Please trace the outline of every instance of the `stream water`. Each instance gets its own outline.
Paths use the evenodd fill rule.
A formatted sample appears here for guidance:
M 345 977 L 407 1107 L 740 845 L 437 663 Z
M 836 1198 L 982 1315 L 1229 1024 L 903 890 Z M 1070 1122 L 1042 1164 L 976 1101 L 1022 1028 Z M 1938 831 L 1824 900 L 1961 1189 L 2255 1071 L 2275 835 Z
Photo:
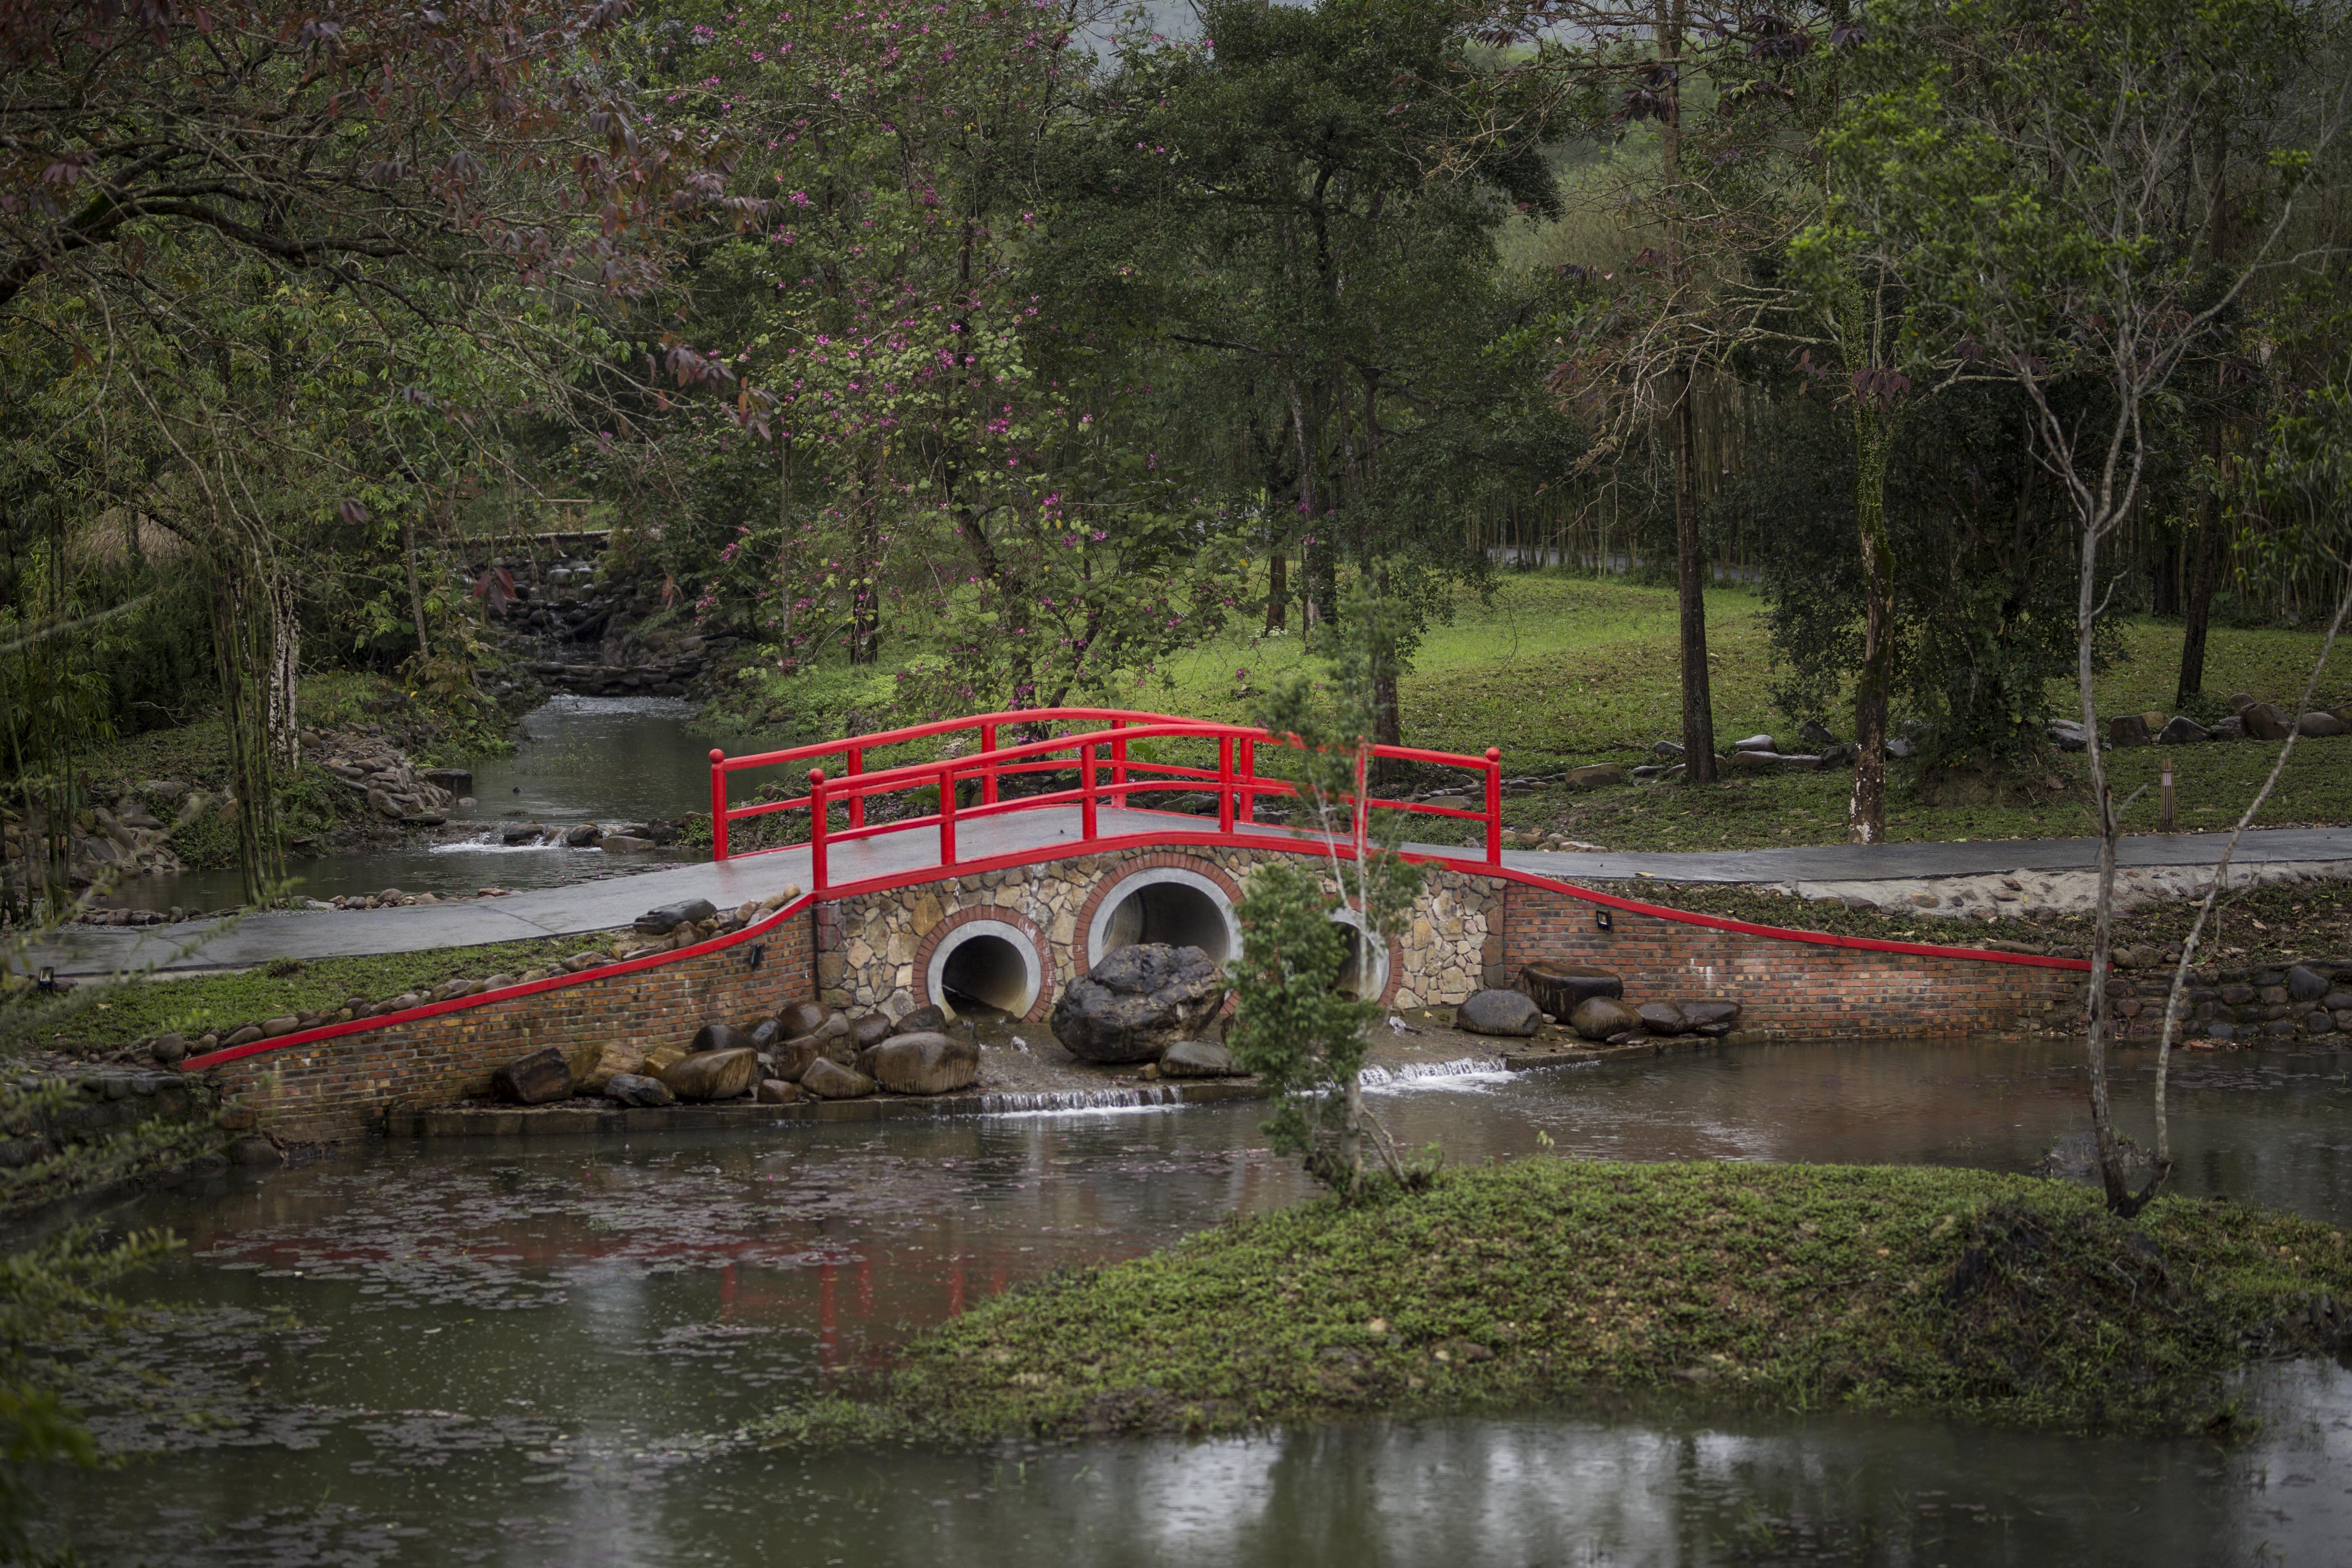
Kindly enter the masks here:
M 1974 1564 L 2343 1563 L 2352 1536 L 2352 1371 L 2315 1362 L 2262 1368 L 2246 1381 L 2262 1435 L 2246 1444 L 2059 1437 L 1938 1421 L 1714 1415 L 1702 1408 L 1601 1405 L 1490 1418 L 1367 1423 L 1228 1439 L 782 1458 L 726 1442 L 734 1426 L 982 1299 L 1055 1268 L 1139 1253 L 1232 1214 L 1297 1202 L 1303 1178 L 1263 1148 L 1250 1105 L 1014 1115 L 541 1144 L 372 1142 L 299 1168 L 128 1203 L 111 1223 L 174 1227 L 189 1247 L 126 1291 L 173 1314 L 130 1335 L 107 1387 L 152 1373 L 143 1398 L 101 1400 L 97 1428 L 122 1468 L 46 1483 L 54 1516 L 92 1563 L 166 1564 L 1206 1563 L 1679 1564 L 1806 1562 Z M 2050 1046 L 1970 1044 L 1733 1047 L 1520 1076 L 1428 1077 L 1374 1091 L 1403 1142 L 1442 1142 L 1457 1164 L 1551 1150 L 1560 1156 L 1932 1163 L 2019 1170 L 2082 1119 L 2079 1073 Z M 2174 1131 L 2187 1190 L 2352 1221 L 2352 1083 L 2341 1055 L 2278 1053 L 2191 1059 L 2179 1076 Z M 2147 1060 L 2126 1058 L 2116 1090 L 2126 1108 L 2145 1108 Z
M 551 827 L 666 819 L 709 808 L 709 739 L 692 731 L 692 706 L 681 699 L 558 696 L 523 719 L 524 740 L 514 754 L 475 763 L 473 806 L 451 813 L 451 836 L 440 841 L 293 859 L 288 868 L 299 895 L 319 899 L 399 887 L 403 891 L 470 894 L 482 885 L 522 889 L 555 886 L 702 856 L 667 849 L 623 857 L 559 846 L 503 846 L 498 829 L 507 822 L 535 821 Z M 242 898 L 238 873 L 231 869 L 125 879 L 109 901 L 122 908 L 233 908 Z M 740 775 L 730 780 L 730 799 L 746 800 L 761 781 Z

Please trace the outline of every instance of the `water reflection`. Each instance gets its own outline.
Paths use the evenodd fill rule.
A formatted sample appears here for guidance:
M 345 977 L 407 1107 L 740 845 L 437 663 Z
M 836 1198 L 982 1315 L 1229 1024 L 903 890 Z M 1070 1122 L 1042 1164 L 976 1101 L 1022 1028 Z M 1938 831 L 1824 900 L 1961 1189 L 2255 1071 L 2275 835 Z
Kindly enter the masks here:
M 966 1455 L 765 1456 L 725 1441 L 739 1423 L 870 1363 L 906 1335 L 1048 1270 L 1129 1255 L 1240 1213 L 1297 1202 L 1302 1180 L 1257 1145 L 1262 1108 L 1242 1103 L 1139 1114 L 1058 1114 L 538 1146 L 373 1144 L 268 1178 L 130 1205 L 122 1220 L 178 1227 L 191 1250 L 132 1290 L 188 1310 L 121 1342 L 112 1384 L 152 1378 L 142 1398 L 100 1401 L 99 1431 L 128 1468 L 58 1484 L 55 1499 L 92 1561 L 165 1563 L 1287 1563 L 2231 1562 L 2267 1550 L 2323 1563 L 2352 1534 L 2352 1375 L 2323 1365 L 2267 1369 L 2250 1392 L 2270 1423 L 2251 1447 L 2053 1437 L 1932 1422 L 1744 1416 L 1676 1407 L 1595 1405 L 1546 1415 L 1349 1426 L 1208 1444 L 1154 1443 Z M 2023 1164 L 2081 1119 L 2079 1079 L 2052 1047 L 1978 1044 L 1718 1049 L 1634 1064 L 1391 1090 L 1379 1098 L 1402 1142 L 1442 1141 L 1457 1164 L 1537 1151 L 1541 1131 L 1560 1153 Z M 2335 1058 L 2283 1054 L 2190 1063 L 2175 1108 L 2176 1136 L 2195 1188 L 2346 1220 L 2347 1078 Z M 2119 1100 L 2139 1106 L 2144 1063 L 2126 1060 Z

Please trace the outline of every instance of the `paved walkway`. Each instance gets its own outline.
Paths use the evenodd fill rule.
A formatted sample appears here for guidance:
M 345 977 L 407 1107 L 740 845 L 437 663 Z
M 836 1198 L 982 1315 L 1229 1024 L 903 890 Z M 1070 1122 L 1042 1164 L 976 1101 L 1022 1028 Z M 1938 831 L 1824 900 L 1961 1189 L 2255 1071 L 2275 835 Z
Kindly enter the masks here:
M 650 908 L 699 897 L 725 909 L 810 882 L 810 851 L 803 846 L 719 863 L 701 863 L 509 896 L 379 910 L 290 910 L 251 914 L 222 931 L 212 921 L 145 928 L 75 927 L 58 936 L 35 959 L 64 974 L 107 973 L 139 968 L 196 970 L 247 967 L 285 955 L 305 959 L 389 953 L 578 934 L 624 926 Z M 1685 853 L 1505 851 L 1507 867 L 1573 882 L 1653 878 L 1694 882 L 1872 881 L 2095 867 L 2098 843 L 2088 837 Z M 1080 837 L 1078 808 L 1054 806 L 959 823 L 959 859 L 975 859 Z M 830 847 L 830 881 L 841 884 L 938 864 L 937 830 L 925 827 Z M 2352 828 L 2259 830 L 2246 835 L 2237 858 L 2242 866 L 2352 860 Z M 2127 837 L 2120 845 L 2120 863 L 2128 867 L 2212 865 L 2226 835 Z M 1106 836 L 1201 830 L 1204 819 L 1156 812 L 1106 808 L 1097 829 Z M 1441 855 L 1477 857 L 1478 851 L 1410 845 Z M 1245 830 L 1278 839 L 1297 837 L 1282 828 Z

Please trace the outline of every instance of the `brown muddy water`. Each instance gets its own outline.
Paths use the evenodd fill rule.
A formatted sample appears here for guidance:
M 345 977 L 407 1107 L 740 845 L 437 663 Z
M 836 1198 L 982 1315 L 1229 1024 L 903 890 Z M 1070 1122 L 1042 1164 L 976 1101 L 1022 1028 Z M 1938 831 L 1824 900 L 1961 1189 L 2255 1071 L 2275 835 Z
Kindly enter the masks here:
M 2262 1435 L 2244 1444 L 2053 1436 L 1941 1421 L 1708 1413 L 1705 1408 L 1596 1405 L 1493 1417 L 1346 1425 L 1228 1439 L 782 1457 L 730 1441 L 736 1426 L 966 1307 L 1057 1267 L 1138 1254 L 1225 1216 L 1299 1201 L 1303 1180 L 1260 1145 L 1258 1105 L 996 1116 L 539 1145 L 367 1143 L 289 1171 L 121 1205 L 111 1224 L 173 1226 L 189 1249 L 128 1291 L 163 1314 L 113 1342 L 116 1363 L 94 1375 L 96 1425 L 118 1468 L 45 1483 L 51 1519 L 92 1563 L 174 1564 L 1097 1564 L 2336 1563 L 2352 1556 L 2352 1371 L 2319 1362 L 2262 1368 L 2245 1381 Z M 1456 1163 L 1549 1152 L 1561 1157 L 1921 1163 L 2020 1170 L 2082 1120 L 2080 1074 L 2046 1044 L 1741 1047 L 1524 1075 L 1436 1074 L 1376 1089 L 1376 1101 L 1407 1144 L 1441 1141 Z M 2174 1131 L 2187 1191 L 2352 1220 L 2352 1060 L 2280 1052 L 2190 1058 L 2178 1075 Z M 2127 1057 L 2116 1094 L 2147 1134 L 2146 1061 Z

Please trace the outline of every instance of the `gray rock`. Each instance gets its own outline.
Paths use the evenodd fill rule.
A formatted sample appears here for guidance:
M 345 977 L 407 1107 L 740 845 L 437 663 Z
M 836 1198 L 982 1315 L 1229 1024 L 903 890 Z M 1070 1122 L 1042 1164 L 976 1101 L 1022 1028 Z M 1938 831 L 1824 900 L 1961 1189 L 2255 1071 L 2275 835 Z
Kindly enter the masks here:
M 614 1075 L 606 1081 L 604 1091 L 606 1098 L 627 1106 L 645 1108 L 665 1107 L 676 1103 L 677 1098 L 670 1089 L 659 1079 L 648 1076 L 624 1073 Z
M 2175 745 L 2202 743 L 2212 740 L 2210 733 L 2199 724 L 2184 716 L 2174 716 L 2167 721 L 2155 737 L 2156 744 Z
M 1821 765 L 1825 768 L 1844 768 L 1857 765 L 1860 756 L 1860 747 L 1855 742 L 1843 742 L 1823 748 L 1820 753 Z
M 809 1000 L 788 1004 L 779 1014 L 784 1034 L 787 1037 L 814 1034 L 826 1021 L 829 1011 Z
M 759 1053 L 745 1047 L 688 1055 L 661 1070 L 661 1081 L 682 1100 L 714 1101 L 736 1099 L 750 1093 L 758 1076 Z
M 1736 752 L 1769 752 L 1777 750 L 1774 737 L 1766 733 L 1757 733 L 1733 742 L 1732 750 Z
M 771 1049 L 772 1076 L 788 1081 L 799 1081 L 812 1064 L 824 1057 L 824 1044 L 813 1036 L 803 1035 L 791 1037 L 773 1046 Z
M 1653 754 L 1661 763 L 1680 762 L 1685 756 L 1683 745 L 1673 742 L 1662 741 L 1654 744 Z
M 667 935 L 681 922 L 698 922 L 712 919 L 718 911 L 709 900 L 695 899 L 656 908 L 638 916 L 634 922 L 634 930 L 651 935 Z
M 535 843 L 545 836 L 544 826 L 534 822 L 504 824 L 500 828 L 501 842 L 509 847 Z
M 943 1009 L 935 1005 L 926 1005 L 914 1010 L 897 1021 L 893 1033 L 902 1034 L 936 1031 L 945 1028 L 948 1020 Z
M 1641 1024 L 1639 1015 L 1617 999 L 1602 996 L 1589 997 L 1575 1008 L 1570 1018 L 1570 1026 L 1583 1038 L 1599 1041 L 1638 1029 Z
M 2287 738 L 2293 727 L 2284 713 L 2273 705 L 2266 702 L 2256 702 L 2241 710 L 2240 717 L 2247 734 L 2255 739 L 2267 742 L 2280 742 Z
M 894 1031 L 892 1021 L 885 1015 L 877 1013 L 866 1015 L 852 1022 L 849 1037 L 857 1048 L 861 1050 L 876 1046 L 891 1037 L 894 1032 L 911 1033 L 919 1031 Z
M 1193 1040 L 1175 1042 L 1165 1050 L 1158 1061 L 1161 1077 L 1176 1079 L 1201 1079 L 1234 1076 L 1238 1073 L 1228 1048 L 1220 1043 Z
M 723 1023 L 708 1023 L 698 1029 L 688 1047 L 693 1054 L 749 1048 L 756 1051 L 761 1048 L 754 1036 L 751 1033 Z
M 2295 1003 L 2315 1002 L 2326 996 L 2331 989 L 2331 983 L 2326 976 L 2305 965 L 2297 964 L 2287 969 L 2285 981 L 2290 1001 Z
M 1197 1037 L 1223 1005 L 1227 988 L 1221 969 L 1198 947 L 1140 942 L 1115 951 L 1066 987 L 1052 1011 L 1049 1026 L 1063 1045 L 1082 1060 L 1108 1065 L 1155 1061 L 1175 1041 Z
M 1455 1007 L 1454 1026 L 1474 1033 L 1492 1036 L 1526 1037 L 1535 1035 L 1541 1025 L 1540 1009 L 1534 999 L 1518 990 L 1486 989 L 1474 994 Z
M 492 1088 L 499 1099 L 530 1106 L 570 1098 L 574 1085 L 564 1052 L 551 1045 L 528 1054 L 497 1069 L 492 1076 Z
M 2333 713 L 2315 710 L 2304 713 L 2299 718 L 2297 725 L 2300 733 L 2305 737 L 2340 736 L 2347 732 L 2347 724 Z
M 1727 1026 L 1737 1019 L 1741 1010 L 1741 1003 L 1727 999 L 1683 1000 L 1675 1004 L 1683 1016 L 1694 1028 L 1704 1029 L 1717 1026 Z
M 751 1046 L 755 1049 L 764 1053 L 772 1051 L 782 1037 L 782 1026 L 779 1017 L 770 1016 L 760 1020 L 748 1031 Z
M 1587 765 L 1570 770 L 1565 781 L 1573 787 L 1583 788 L 1601 787 L 1622 784 L 1623 772 L 1620 764 L 1612 763 Z
M 805 1098 L 800 1087 L 793 1083 L 770 1078 L 761 1082 L 755 1091 L 755 1102 L 761 1104 L 789 1104 L 800 1101 Z
M 257 1135 L 236 1139 L 228 1146 L 226 1152 L 231 1163 L 246 1167 L 275 1167 L 284 1165 L 284 1155 L 268 1138 Z
M 813 1032 L 816 1038 L 828 1043 L 834 1040 L 849 1038 L 852 1031 L 850 1023 L 845 1012 L 835 1010 L 827 1014 Z
M 2245 739 L 2245 733 L 2242 718 L 2236 713 L 2217 721 L 2208 728 L 2209 738 L 2215 742 L 2231 742 Z
M 2116 748 L 2147 745 L 2152 740 L 2143 715 L 2126 714 L 2115 717 L 2109 721 L 2108 744 Z
M 875 1045 L 860 1058 L 860 1069 L 884 1089 L 900 1094 L 934 1096 L 968 1088 L 978 1077 L 979 1049 L 973 1042 L 937 1032 L 918 1032 L 891 1037 Z
M 2087 749 L 2086 732 L 2078 721 L 2053 718 L 2046 726 L 2046 734 L 2051 742 L 2064 752 L 2078 752 Z
M 1908 760 L 1916 756 L 1919 750 L 1917 743 L 1911 739 L 1898 736 L 1890 738 L 1886 743 L 1885 753 L 1888 758 L 1894 760 Z
M 2095 1184 L 2104 1184 L 2098 1166 L 2095 1131 L 2084 1131 L 2063 1136 L 2028 1173 L 2037 1176 Z M 2119 1133 L 2116 1138 L 2125 1184 L 2135 1191 L 2144 1188 L 2155 1170 L 2153 1153 Z
M 844 1066 L 819 1057 L 809 1068 L 800 1081 L 800 1087 L 808 1093 L 824 1100 L 843 1100 L 861 1098 L 873 1094 L 877 1087 L 873 1079 Z
M 1806 720 L 1800 729 L 1800 739 L 1808 745 L 1823 752 L 1848 742 L 1843 741 L 1818 718 Z
M 565 831 L 562 841 L 569 847 L 594 847 L 603 837 L 603 831 L 597 824 L 589 823 L 576 826 Z
M 602 852 L 612 853 L 649 852 L 656 847 L 651 839 L 640 837 L 617 834 L 608 834 L 602 837 L 596 846 Z
M 469 770 L 455 768 L 433 768 L 420 771 L 424 781 L 460 797 L 473 794 L 473 777 Z
M 148 1048 L 151 1058 L 160 1064 L 167 1066 L 173 1065 L 185 1058 L 190 1049 L 185 1036 L 173 1032 L 160 1035 L 151 1041 Z
M 1690 1032 L 1694 1025 L 1678 1005 L 1671 1002 L 1654 1001 L 1641 1004 L 1636 1011 L 1643 1026 L 1649 1034 L 1660 1036 L 1676 1036 Z
M 1612 973 L 1582 966 L 1534 963 L 1522 966 L 1517 987 L 1533 999 L 1539 1010 L 1562 1020 L 1570 1017 L 1580 1002 L 1596 995 L 1621 999 L 1623 994 L 1622 978 Z

